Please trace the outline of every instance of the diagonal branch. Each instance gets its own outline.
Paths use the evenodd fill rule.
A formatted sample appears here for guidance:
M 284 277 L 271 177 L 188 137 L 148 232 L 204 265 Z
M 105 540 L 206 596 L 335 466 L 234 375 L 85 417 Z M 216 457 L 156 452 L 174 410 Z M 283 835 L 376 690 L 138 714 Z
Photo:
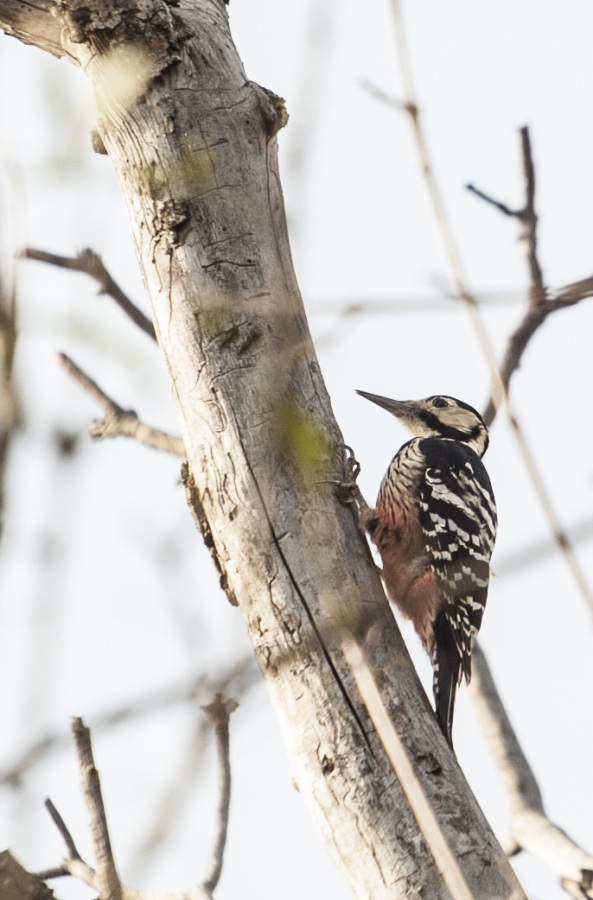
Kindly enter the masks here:
M 575 896 L 593 897 L 593 857 L 585 852 L 556 825 L 550 821 L 545 812 L 541 792 L 534 774 L 523 752 L 495 685 L 486 658 L 476 643 L 473 655 L 473 675 L 470 692 L 484 735 L 501 776 L 509 804 L 511 837 L 514 853 L 524 849 L 540 860 L 559 877 L 564 888 Z
M 114 401 L 81 369 L 65 353 L 59 353 L 59 360 L 64 368 L 103 408 L 105 412 L 105 420 L 94 420 L 89 427 L 89 432 L 93 438 L 101 438 L 121 436 L 130 437 L 150 447 L 185 458 L 185 452 L 183 439 L 146 425 L 138 419 L 137 414 L 132 410 L 125 410 Z
M 77 848 L 73 838 L 62 817 L 49 797 L 44 803 L 66 846 L 67 854 L 61 866 L 37 873 L 37 877 L 44 881 L 68 875 L 76 878 L 93 889 L 98 889 L 97 873 L 82 858 Z
M 458 249 L 431 163 L 418 106 L 415 97 L 400 0 L 392 0 L 392 10 L 405 95 L 403 108 L 409 113 L 427 187 L 448 260 L 452 278 L 459 298 L 464 302 L 489 369 L 492 383 L 492 413 L 486 421 L 491 423 L 496 409 L 503 403 L 519 450 L 556 542 L 589 609 L 593 612 L 593 593 L 558 518 L 510 400 L 505 382 L 496 360 L 491 342 L 479 313 L 477 301 L 469 289 Z M 530 301 L 534 309 L 544 308 L 545 291 L 537 258 L 536 218 L 534 205 L 535 177 L 528 132 L 525 128 L 522 133 L 523 165 L 526 184 L 526 201 L 524 210 L 517 214 L 526 224 L 523 234 L 528 248 L 529 267 L 533 279 Z M 527 329 L 527 341 L 533 332 Z M 495 206 L 497 201 L 490 200 Z
M 405 94 L 403 108 L 409 113 L 424 174 L 458 294 L 465 304 L 486 358 L 492 378 L 491 422 L 500 404 L 504 403 L 510 424 L 532 481 L 552 530 L 556 544 L 562 553 L 588 606 L 593 610 L 593 594 L 556 515 L 510 402 L 507 389 L 512 372 L 510 368 L 506 379 L 497 365 L 492 346 L 479 314 L 475 299 L 469 291 L 451 228 L 432 169 L 415 99 L 405 32 L 401 12 L 400 0 L 391 0 Z M 560 875 L 564 887 L 576 896 L 593 896 L 589 891 L 593 877 L 590 870 L 593 860 L 585 854 L 545 817 L 535 778 L 527 778 L 527 787 L 524 794 L 519 793 L 520 781 L 513 796 L 522 812 L 513 816 L 513 836 L 517 844 L 535 855 Z M 526 245 L 530 279 L 529 306 L 532 317 L 517 341 L 521 353 L 537 326 L 537 314 L 545 316 L 568 299 L 567 306 L 590 295 L 593 279 L 573 285 L 556 295 L 556 306 L 547 307 L 547 295 L 537 254 L 537 217 L 535 211 L 535 174 L 528 130 L 522 129 L 521 136 L 526 197 L 524 209 L 515 214 L 507 207 L 480 192 L 481 196 L 506 215 L 516 215 L 522 223 L 522 237 Z M 501 767 L 509 750 L 509 767 L 515 759 L 524 774 L 532 776 L 494 685 L 484 656 L 476 646 L 474 653 L 475 671 L 472 688 L 475 699 L 483 713 L 482 721 L 494 736 L 504 733 L 509 739 L 508 745 L 491 738 L 491 747 Z
M 320 594 L 336 591 L 344 603 L 369 612 L 376 620 L 384 701 L 412 753 L 420 755 L 439 732 L 383 596 L 367 547 L 357 530 L 355 517 L 321 481 L 333 476 L 336 446 L 342 442 L 310 337 L 291 261 L 278 171 L 276 133 L 286 119 L 281 100 L 248 81 L 231 39 L 226 7 L 218 0 L 172 5 L 158 1 L 126 4 L 126 15 L 118 20 L 109 3 L 85 0 L 82 16 L 76 4 L 60 4 L 59 12 L 101 107 L 100 130 L 133 217 L 136 248 L 144 270 L 161 345 L 187 438 L 188 462 L 232 594 L 239 598 L 256 656 L 278 707 L 292 758 L 294 778 L 319 825 L 325 841 L 359 897 L 441 896 L 442 876 L 423 843 L 415 841 L 415 821 L 357 695 L 335 634 L 321 635 Z M 423 772 L 423 784 L 474 893 L 507 898 L 513 875 L 452 757 L 441 740 L 438 771 Z M 134 51 L 125 68 L 135 68 L 142 49 L 147 76 L 134 79 L 135 96 L 124 98 L 108 81 L 112 51 Z M 302 463 L 303 436 L 316 435 L 310 466 Z M 293 651 L 299 654 L 293 665 L 281 664 Z M 243 311 L 249 310 L 250 325 L 243 329 Z
M 74 257 L 66 257 L 31 248 L 25 248 L 20 254 L 21 258 L 39 261 L 63 268 L 84 273 L 95 279 L 98 283 L 100 288 L 100 294 L 105 294 L 111 297 L 130 319 L 150 337 L 156 341 L 156 333 L 152 322 L 128 297 L 113 278 L 104 265 L 100 256 L 88 248 L 82 250 Z
M 550 303 L 538 258 L 537 239 L 537 215 L 535 209 L 535 173 L 528 127 L 523 127 L 520 132 L 525 188 L 525 202 L 522 209 L 514 211 L 485 194 L 470 186 L 471 190 L 483 199 L 521 222 L 521 239 L 525 245 L 530 281 L 528 304 L 524 317 L 509 339 L 500 371 L 500 378 L 506 399 L 509 421 L 555 539 L 589 608 L 593 611 L 593 592 L 571 546 L 567 535 L 556 513 L 523 433 L 508 401 L 508 390 L 511 378 L 519 365 L 524 351 L 530 339 L 551 312 L 570 306 L 592 295 L 593 279 L 589 278 L 561 290 Z M 498 404 L 493 393 L 484 414 L 485 423 L 490 426 L 495 416 Z

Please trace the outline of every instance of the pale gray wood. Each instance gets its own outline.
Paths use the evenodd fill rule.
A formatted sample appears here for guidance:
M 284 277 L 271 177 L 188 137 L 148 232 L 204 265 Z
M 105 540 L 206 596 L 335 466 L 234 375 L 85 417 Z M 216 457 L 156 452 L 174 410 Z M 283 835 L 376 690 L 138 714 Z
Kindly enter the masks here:
M 438 729 L 392 617 L 352 505 L 340 501 L 335 481 L 345 477 L 341 439 L 312 345 L 290 255 L 277 162 L 276 131 L 284 120 L 279 100 L 247 79 L 230 37 L 225 5 L 219 0 L 183 0 L 178 5 L 157 0 L 78 0 L 63 5 L 61 24 L 65 50 L 84 67 L 96 96 L 100 134 L 119 178 L 183 428 L 196 516 L 207 527 L 226 589 L 242 610 L 255 652 L 283 728 L 295 780 L 329 850 L 357 897 L 379 900 L 420 896 L 438 900 L 450 897 L 355 689 L 340 648 L 343 623 L 365 622 L 367 655 L 385 704 L 476 898 L 522 896 L 510 867 Z M 300 864 L 298 850 L 287 847 L 287 863 Z M 5 6 L 15 7 L 0 0 L 0 26 Z

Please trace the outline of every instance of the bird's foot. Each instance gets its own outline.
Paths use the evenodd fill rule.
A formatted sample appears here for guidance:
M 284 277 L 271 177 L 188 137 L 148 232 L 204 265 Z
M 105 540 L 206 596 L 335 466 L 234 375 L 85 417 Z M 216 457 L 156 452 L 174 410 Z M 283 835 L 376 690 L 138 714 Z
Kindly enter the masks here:
M 360 510 L 367 508 L 367 504 L 357 483 L 357 479 L 361 470 L 360 464 L 356 458 L 353 449 L 348 445 L 342 444 L 337 446 L 344 451 L 342 456 L 344 476 L 342 480 L 335 482 L 337 488 L 339 499 L 344 503 L 350 504 L 355 503 Z

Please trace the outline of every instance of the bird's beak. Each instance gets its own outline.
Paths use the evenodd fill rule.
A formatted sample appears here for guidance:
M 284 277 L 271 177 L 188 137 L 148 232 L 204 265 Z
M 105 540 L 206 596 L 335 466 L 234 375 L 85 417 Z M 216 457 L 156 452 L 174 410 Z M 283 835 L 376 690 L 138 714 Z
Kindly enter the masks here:
M 378 395 L 359 390 L 355 392 L 383 408 L 398 418 L 404 421 L 411 419 L 416 412 L 414 403 L 409 401 L 399 401 Z

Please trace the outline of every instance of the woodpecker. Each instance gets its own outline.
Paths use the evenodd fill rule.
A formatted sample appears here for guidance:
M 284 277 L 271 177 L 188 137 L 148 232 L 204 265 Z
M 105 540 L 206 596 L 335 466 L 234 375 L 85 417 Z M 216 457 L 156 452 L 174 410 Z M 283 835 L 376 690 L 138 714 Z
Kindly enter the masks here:
M 468 404 L 449 396 L 436 395 L 417 401 L 398 401 L 362 391 L 356 392 L 396 416 L 414 436 L 403 445 L 392 460 L 380 486 L 376 508 L 364 512 L 363 522 L 380 554 L 383 566 L 382 576 L 388 597 L 413 624 L 432 663 L 436 715 L 443 734 L 452 748 L 452 724 L 456 692 L 462 678 L 470 680 L 473 641 L 480 628 L 488 592 L 491 556 L 496 536 L 497 518 L 495 501 L 489 477 L 481 460 L 489 444 L 488 430 L 480 414 Z

